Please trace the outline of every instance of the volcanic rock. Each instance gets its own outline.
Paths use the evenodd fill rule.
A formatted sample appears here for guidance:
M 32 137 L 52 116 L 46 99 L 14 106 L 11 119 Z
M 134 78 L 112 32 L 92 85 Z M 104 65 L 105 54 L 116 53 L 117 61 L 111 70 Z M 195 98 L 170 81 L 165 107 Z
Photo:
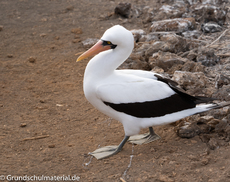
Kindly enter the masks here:
M 195 19 L 193 18 L 178 18 L 174 19 L 169 19 L 160 21 L 156 21 L 152 22 L 152 24 L 150 28 L 150 32 L 163 31 L 170 31 L 183 32 L 189 30 L 194 30 L 196 27 Z

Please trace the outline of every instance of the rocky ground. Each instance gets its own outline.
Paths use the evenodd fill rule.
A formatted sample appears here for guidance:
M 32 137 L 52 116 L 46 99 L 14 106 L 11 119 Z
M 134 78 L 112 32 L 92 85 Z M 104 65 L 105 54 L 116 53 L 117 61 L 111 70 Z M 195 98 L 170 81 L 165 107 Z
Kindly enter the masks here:
M 197 182 L 226 182 L 230 180 L 229 154 L 230 144 L 230 108 L 228 107 L 189 117 L 181 120 L 171 125 L 155 127 L 155 131 L 161 136 L 160 140 L 144 145 L 138 145 L 126 144 L 121 153 L 107 159 L 97 160 L 87 154 L 102 146 L 119 144 L 124 135 L 122 125 L 117 121 L 113 120 L 102 114 L 92 107 L 84 97 L 82 86 L 83 75 L 87 60 L 76 63 L 77 56 L 95 43 L 101 36 L 106 29 L 116 24 L 120 24 L 133 32 L 136 42 L 135 48 L 131 56 L 120 68 L 141 69 L 157 72 L 175 81 L 188 93 L 193 95 L 214 97 L 222 101 L 230 101 L 230 24 L 230 3 L 226 0 L 165 0 L 151 1 L 127 0 L 124 4 L 117 0 L 49 0 L 32 1 L 28 0 L 15 1 L 11 0 L 1 0 L 0 5 L 0 123 L 0 179 L 4 181 L 11 180 L 10 176 L 75 176 L 75 181 L 116 181 Z

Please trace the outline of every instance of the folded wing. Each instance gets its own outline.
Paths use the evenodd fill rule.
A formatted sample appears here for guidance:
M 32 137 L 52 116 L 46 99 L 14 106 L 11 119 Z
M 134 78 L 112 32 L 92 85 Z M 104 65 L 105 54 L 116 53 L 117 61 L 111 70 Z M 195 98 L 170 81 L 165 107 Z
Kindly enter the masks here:
M 136 117 L 141 118 L 145 118 L 158 117 L 188 109 L 196 107 L 196 101 L 198 98 L 189 95 L 184 92 L 176 87 L 176 83 L 167 79 L 160 77 L 156 79 L 137 79 L 130 81 L 125 81 L 125 80 L 121 83 L 106 84 L 100 85 L 97 89 L 97 96 L 108 106 L 117 111 Z

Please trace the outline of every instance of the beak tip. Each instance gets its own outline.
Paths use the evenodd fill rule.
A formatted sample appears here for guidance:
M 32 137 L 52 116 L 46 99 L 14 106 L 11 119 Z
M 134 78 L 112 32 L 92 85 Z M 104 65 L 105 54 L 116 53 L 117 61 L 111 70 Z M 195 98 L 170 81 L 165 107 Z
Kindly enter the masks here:
M 93 56 L 103 51 L 108 50 L 108 48 L 103 46 L 102 43 L 101 39 L 100 41 L 99 41 L 92 47 L 87 51 L 83 53 L 77 58 L 76 62 L 78 62 L 85 59 L 86 58 L 91 57 L 89 56 Z
M 76 61 L 77 62 L 81 61 L 83 59 L 82 56 L 79 56 Z

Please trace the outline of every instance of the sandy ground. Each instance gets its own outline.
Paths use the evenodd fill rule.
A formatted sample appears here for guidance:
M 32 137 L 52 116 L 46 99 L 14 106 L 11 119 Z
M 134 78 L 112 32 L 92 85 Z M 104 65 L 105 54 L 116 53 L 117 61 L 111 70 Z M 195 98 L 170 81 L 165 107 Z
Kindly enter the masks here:
M 172 125 L 158 127 L 154 130 L 163 138 L 149 144 L 138 146 L 127 143 L 121 153 L 107 159 L 99 160 L 91 157 L 87 154 L 102 146 L 118 144 L 123 138 L 124 134 L 122 125 L 117 121 L 110 119 L 93 108 L 84 97 L 82 86 L 83 74 L 88 60 L 76 63 L 76 53 L 87 50 L 82 46 L 82 41 L 88 38 L 99 38 L 106 29 L 116 24 L 121 24 L 129 29 L 139 28 L 146 29 L 140 18 L 123 19 L 114 17 L 106 19 L 114 10 L 119 1 L 97 0 L 93 1 L 87 0 L 41 0 L 37 1 L 23 0 L 0 0 L 0 25 L 2 29 L 0 33 L 0 175 L 0 179 L 7 181 L 14 176 L 75 176 L 75 181 L 87 182 L 116 181 L 130 181 L 183 182 L 225 182 L 230 181 L 230 146 L 226 144 L 215 150 L 210 150 L 204 142 L 197 136 L 191 139 L 182 139 L 177 136 Z M 129 0 L 133 6 L 142 6 L 146 5 L 159 6 L 160 3 L 147 1 Z M 81 28 L 82 33 L 74 30 Z

